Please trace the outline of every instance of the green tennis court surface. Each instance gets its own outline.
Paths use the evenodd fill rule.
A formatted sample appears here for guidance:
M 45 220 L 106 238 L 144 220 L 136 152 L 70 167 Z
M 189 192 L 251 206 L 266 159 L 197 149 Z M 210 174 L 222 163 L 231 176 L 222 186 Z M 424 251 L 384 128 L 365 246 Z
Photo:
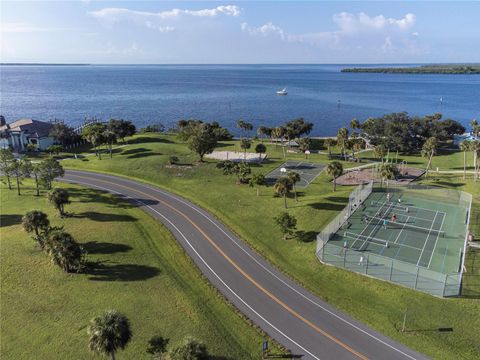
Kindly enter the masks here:
M 322 172 L 326 165 L 306 162 L 288 161 L 283 164 L 268 174 L 267 173 L 266 179 L 269 184 L 274 184 L 279 177 L 285 176 L 287 171 L 294 171 L 300 174 L 301 179 L 296 185 L 297 188 L 305 188 Z M 286 170 L 285 172 L 282 172 L 282 168 Z
M 466 237 L 468 228 L 468 217 L 469 207 L 468 196 L 463 198 L 465 193 L 442 189 L 414 189 L 397 187 L 393 189 L 374 188 L 366 199 L 359 198 L 349 204 L 340 227 L 330 236 L 321 253 L 321 261 L 331 264 L 441 296 L 457 295 L 460 287 Z

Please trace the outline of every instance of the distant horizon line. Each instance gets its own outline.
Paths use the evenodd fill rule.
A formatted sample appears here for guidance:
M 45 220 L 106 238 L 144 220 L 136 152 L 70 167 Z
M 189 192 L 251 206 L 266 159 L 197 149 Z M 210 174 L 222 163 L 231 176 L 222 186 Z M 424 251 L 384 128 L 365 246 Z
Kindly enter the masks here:
M 368 66 L 373 65 L 480 65 L 478 62 L 414 62 L 384 63 L 308 63 L 81 63 L 31 62 L 1 62 L 0 66 L 162 66 L 160 65 L 169 66 L 227 66 L 250 65 L 343 65 L 347 66 L 356 65 Z

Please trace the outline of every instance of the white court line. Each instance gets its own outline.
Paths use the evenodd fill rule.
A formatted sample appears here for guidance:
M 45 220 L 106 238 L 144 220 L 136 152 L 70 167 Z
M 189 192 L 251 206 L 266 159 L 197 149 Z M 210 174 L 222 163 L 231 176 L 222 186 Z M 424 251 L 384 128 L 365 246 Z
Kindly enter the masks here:
M 278 178 L 284 176 L 280 171 L 281 168 L 286 168 L 290 167 L 290 170 L 299 173 L 301 177 L 301 180 L 297 186 L 298 187 L 306 187 L 309 185 L 324 171 L 325 167 L 323 164 L 319 164 L 307 162 L 303 161 L 298 163 L 289 163 L 288 161 L 283 163 L 283 164 L 276 168 L 266 175 L 267 178 Z M 296 170 L 303 164 L 313 165 L 316 174 L 314 174 L 300 170 Z M 309 181 L 305 175 L 311 175 L 313 176 Z M 321 166 L 321 168 L 318 167 Z
M 382 210 L 383 206 L 384 205 L 382 205 L 375 214 L 366 225 L 362 231 L 358 236 L 364 236 L 366 236 L 362 233 L 366 230 L 373 220 L 379 213 Z M 375 226 L 370 232 L 368 236 L 370 238 L 374 230 L 378 230 L 377 226 Z M 358 239 L 358 237 L 357 238 L 351 246 L 352 248 Z M 362 244 L 359 249 L 363 248 L 361 247 L 366 243 L 366 239 Z M 387 213 L 390 209 L 391 207 L 391 203 L 390 205 L 386 211 Z M 378 225 L 377 223 L 376 225 Z
M 317 356 L 316 356 L 292 339 L 271 323 L 256 311 L 244 300 L 227 285 L 222 279 L 208 264 L 192 245 L 183 233 L 179 230 L 177 226 L 172 223 L 169 219 L 152 207 L 141 201 L 111 189 L 96 185 L 74 180 L 68 180 L 64 180 L 64 181 L 82 184 L 90 187 L 94 187 L 111 192 L 115 194 L 121 195 L 123 197 L 129 198 L 138 203 L 139 203 L 155 212 L 171 225 L 182 237 L 188 245 L 194 252 L 202 262 L 223 285 L 239 300 L 248 308 L 255 314 L 276 331 L 294 344 L 317 360 L 322 360 Z
M 164 191 L 153 185 L 143 183 L 139 180 L 142 185 L 147 187 L 151 190 L 162 194 L 182 203 L 198 213 L 220 230 L 226 236 L 243 252 L 268 273 L 290 289 L 306 300 L 332 316 L 364 334 L 397 352 L 413 360 L 416 360 L 416 358 L 406 353 L 356 325 L 330 310 L 318 302 L 313 300 L 299 291 L 282 279 L 263 264 L 260 262 L 238 242 L 239 241 L 229 234 L 220 226 L 216 222 L 212 220 L 209 213 L 205 213 L 205 210 L 197 208 L 188 202 L 166 191 Z M 116 177 L 135 185 L 138 185 L 139 181 L 135 181 L 121 176 Z M 115 178 L 115 176 L 110 175 L 97 172 L 94 172 L 94 174 L 108 178 L 111 177 Z
M 438 241 L 439 237 L 437 236 L 435 244 L 431 254 L 429 262 L 427 268 L 430 268 L 431 261 L 432 261 L 436 246 L 437 246 Z M 444 222 L 446 215 L 443 216 L 445 217 L 443 217 L 440 229 L 440 231 L 443 227 Z
M 405 208 L 402 210 L 406 211 L 407 206 L 410 209 L 418 209 L 430 212 L 439 213 L 445 214 L 445 212 L 428 209 L 411 205 L 410 206 L 406 205 L 393 205 L 396 207 L 401 208 Z M 378 201 L 373 201 L 376 202 L 380 202 Z
M 389 241 L 387 240 L 382 239 L 368 236 L 366 235 L 360 235 L 365 238 L 366 238 L 365 241 L 376 245 L 380 245 L 384 246 L 385 243 L 389 243 Z M 421 250 L 421 248 L 418 248 L 413 246 L 401 244 L 395 244 L 398 245 L 400 247 L 405 247 L 417 250 Z M 347 234 L 343 236 L 351 239 L 355 238 L 355 234 L 353 235 L 348 235 L 348 231 Z M 377 241 L 379 243 L 377 243 L 373 241 Z
M 403 224 L 403 226 L 400 231 L 398 235 L 394 241 L 395 245 L 397 242 L 397 241 L 400 237 L 400 236 L 402 233 L 409 218 L 408 216 L 407 218 Z
M 433 219 L 429 219 L 415 216 L 409 215 L 407 215 L 399 213 L 398 215 L 403 217 L 407 217 L 407 220 L 404 221 L 408 221 L 408 219 L 417 220 L 421 220 L 431 222 L 432 220 Z
M 426 246 L 428 242 L 431 231 L 433 228 L 436 218 L 438 214 L 438 211 L 435 215 L 434 220 L 433 218 L 432 224 L 429 231 L 425 242 L 419 258 L 417 262 L 417 268 L 418 266 L 420 261 Z M 436 237 L 436 241 L 438 240 L 439 234 L 439 232 Z M 443 225 L 443 220 L 442 223 Z

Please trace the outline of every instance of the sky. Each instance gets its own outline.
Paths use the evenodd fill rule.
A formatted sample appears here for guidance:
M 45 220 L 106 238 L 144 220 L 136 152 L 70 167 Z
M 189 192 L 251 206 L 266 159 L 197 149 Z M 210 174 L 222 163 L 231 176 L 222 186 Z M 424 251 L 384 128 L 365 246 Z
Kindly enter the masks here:
M 97 64 L 147 64 L 318 63 L 360 64 L 365 63 L 413 63 L 480 62 L 480 2 L 416 1 L 310 1 L 306 2 L 292 1 L 195 1 L 191 2 L 66 0 L 62 1 L 0 1 L 0 62 L 84 63 Z

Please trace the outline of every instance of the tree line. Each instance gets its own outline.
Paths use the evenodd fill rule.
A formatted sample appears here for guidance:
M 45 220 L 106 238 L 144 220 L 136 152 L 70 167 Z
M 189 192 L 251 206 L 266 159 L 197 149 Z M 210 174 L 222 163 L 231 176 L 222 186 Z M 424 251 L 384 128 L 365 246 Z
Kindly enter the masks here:
M 51 157 L 39 162 L 33 162 L 29 159 L 24 157 L 19 159 L 15 158 L 11 149 L 0 149 L 0 171 L 2 174 L 2 181 L 7 185 L 9 190 L 12 190 L 12 182 L 15 181 L 18 195 L 21 195 L 21 186 L 25 178 L 33 178 L 36 189 L 36 195 L 40 196 L 40 187 L 43 187 L 49 190 L 52 188 L 52 183 L 55 178 L 60 177 L 64 175 L 64 169 L 57 160 Z
M 98 147 L 105 146 L 105 151 L 108 151 L 111 159 L 113 155 L 113 145 L 117 143 L 120 139 L 124 144 L 126 136 L 133 136 L 136 132 L 136 128 L 132 121 L 111 119 L 106 124 L 102 123 L 95 123 L 85 126 L 82 131 L 82 137 L 94 147 L 95 154 L 101 161 L 101 151 Z
M 401 153 L 413 153 L 418 152 L 429 138 L 435 138 L 439 141 L 453 140 L 454 135 L 462 135 L 466 130 L 464 126 L 455 120 L 449 119 L 442 119 L 442 115 L 438 113 L 421 117 L 416 116 L 412 117 L 405 112 L 388 114 L 377 118 L 368 118 L 362 123 L 357 122 L 358 128 L 362 137 L 366 139 L 374 146 L 382 145 L 391 151 L 398 151 Z

